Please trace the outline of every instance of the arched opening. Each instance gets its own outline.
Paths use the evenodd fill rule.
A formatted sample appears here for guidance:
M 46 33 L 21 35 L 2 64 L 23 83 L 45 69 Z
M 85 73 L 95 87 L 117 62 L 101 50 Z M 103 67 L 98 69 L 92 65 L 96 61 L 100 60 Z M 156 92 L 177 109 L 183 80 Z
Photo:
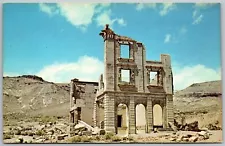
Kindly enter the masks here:
M 140 133 L 146 133 L 146 110 L 144 105 L 142 104 L 138 104 L 136 107 L 136 128 L 137 134 Z
M 162 127 L 163 125 L 163 113 L 162 108 L 159 104 L 155 104 L 153 107 L 153 127 L 158 128 Z
M 117 120 L 117 126 L 116 124 L 117 128 L 117 133 L 121 135 L 127 135 L 128 133 L 128 128 L 129 122 L 128 117 L 129 119 L 128 113 L 128 109 L 126 104 L 119 104 L 117 108 L 117 118 L 116 116 Z

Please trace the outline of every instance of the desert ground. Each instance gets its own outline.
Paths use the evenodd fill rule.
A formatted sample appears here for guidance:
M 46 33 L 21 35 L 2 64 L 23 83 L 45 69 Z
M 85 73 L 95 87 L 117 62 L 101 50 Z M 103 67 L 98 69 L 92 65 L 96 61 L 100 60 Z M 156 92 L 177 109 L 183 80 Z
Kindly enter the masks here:
M 34 76 L 20 76 L 16 77 L 4 77 L 3 80 L 3 135 L 4 143 L 73 143 L 77 142 L 100 143 L 104 142 L 109 143 L 115 142 L 124 143 L 187 143 L 191 142 L 204 143 L 208 142 L 217 143 L 222 143 L 222 94 L 221 81 L 215 81 L 193 84 L 185 89 L 184 90 L 176 91 L 174 95 L 174 104 L 175 120 L 181 125 L 184 123 L 192 123 L 196 121 L 198 122 L 199 131 L 196 131 L 178 128 L 174 131 L 161 131 L 156 129 L 150 133 L 147 134 L 140 130 L 136 135 L 119 134 L 115 135 L 111 133 L 94 133 L 77 131 L 77 135 L 69 137 L 70 130 L 69 115 L 69 83 L 64 83 L 62 84 L 45 81 L 40 77 Z M 82 125 L 78 125 L 78 129 L 82 129 Z

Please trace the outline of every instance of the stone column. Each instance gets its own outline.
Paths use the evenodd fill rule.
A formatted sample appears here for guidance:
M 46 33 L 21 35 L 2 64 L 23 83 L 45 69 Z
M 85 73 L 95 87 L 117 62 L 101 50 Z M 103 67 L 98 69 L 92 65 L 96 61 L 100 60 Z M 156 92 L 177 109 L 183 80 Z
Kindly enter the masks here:
M 167 126 L 168 128 L 168 123 L 171 122 L 173 123 L 174 121 L 174 117 L 173 102 L 173 95 L 168 94 L 166 97 L 166 104 L 167 118 Z
M 163 111 L 162 116 L 163 114 L 163 120 L 162 118 L 163 122 L 162 120 L 163 126 L 163 128 L 167 128 L 167 115 L 166 104 L 166 100 L 164 100 L 162 108 L 162 113 Z
M 94 110 L 93 115 L 94 123 L 94 127 L 95 127 L 99 126 L 97 124 L 99 119 L 98 118 L 98 111 L 99 113 L 97 101 L 95 101 L 94 104 Z
M 117 135 L 118 131 L 118 126 L 117 128 L 118 123 L 118 119 L 117 114 L 118 110 L 118 106 L 115 106 L 115 110 L 114 108 L 115 114 L 115 132 Z
M 150 133 L 153 129 L 153 113 L 152 98 L 151 97 L 147 97 L 147 103 L 146 114 L 147 124 L 146 122 L 147 126 L 147 133 Z
M 70 86 L 70 109 L 73 107 L 74 103 L 73 97 L 74 95 L 74 89 L 75 91 L 74 84 L 74 83 L 71 79 Z
M 105 112 L 104 117 L 104 129 L 107 131 L 115 132 L 115 104 L 114 97 L 108 96 L 110 95 L 105 95 L 104 100 L 104 114 Z
M 77 124 L 78 124 L 78 119 L 79 121 L 78 116 L 78 112 L 77 107 L 74 111 L 74 123 Z
M 128 126 L 129 130 L 129 134 L 136 134 L 136 115 L 135 104 L 134 97 L 130 97 L 129 110 L 129 128 Z

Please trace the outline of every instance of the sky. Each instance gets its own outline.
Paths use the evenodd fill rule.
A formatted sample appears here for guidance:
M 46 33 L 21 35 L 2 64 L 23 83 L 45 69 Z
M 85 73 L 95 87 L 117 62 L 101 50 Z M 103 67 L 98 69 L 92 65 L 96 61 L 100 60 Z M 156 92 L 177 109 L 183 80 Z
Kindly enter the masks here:
M 220 4 L 200 3 L 99 3 L 82 3 L 71 2 L 67 3 L 33 3 L 3 4 L 3 76 L 15 76 L 27 74 L 37 75 L 48 81 L 55 82 L 65 82 L 69 83 L 72 78 L 76 78 L 87 81 L 98 81 L 100 74 L 103 73 L 104 44 L 103 40 L 99 33 L 107 23 L 113 29 L 116 34 L 130 37 L 144 44 L 146 49 L 146 60 L 160 60 L 160 54 L 169 54 L 171 57 L 172 67 L 174 78 L 174 86 L 175 90 L 180 90 L 185 88 L 194 83 L 216 80 L 221 80 L 221 55 Z

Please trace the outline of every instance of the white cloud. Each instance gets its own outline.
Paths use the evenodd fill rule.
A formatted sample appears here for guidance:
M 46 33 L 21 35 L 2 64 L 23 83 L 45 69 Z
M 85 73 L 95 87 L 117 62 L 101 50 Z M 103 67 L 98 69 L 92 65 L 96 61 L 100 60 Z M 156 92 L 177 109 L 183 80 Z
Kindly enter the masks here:
M 192 16 L 193 20 L 192 24 L 195 25 L 199 24 L 202 20 L 203 18 L 203 14 L 199 14 L 199 11 L 195 9 L 193 12 Z
M 126 25 L 126 22 L 123 20 L 125 19 L 119 18 L 112 19 L 111 16 L 111 12 L 112 14 L 111 10 L 106 10 L 108 11 L 105 11 L 99 15 L 97 16 L 96 21 L 98 26 L 105 26 L 105 24 L 109 24 L 111 26 L 116 22 L 121 25 L 124 26 Z
M 201 9 L 205 9 L 210 7 L 218 3 L 195 3 L 194 7 L 197 8 Z
M 195 3 L 193 7 L 194 7 L 194 10 L 192 16 L 193 20 L 192 24 L 195 25 L 199 24 L 202 20 L 204 16 L 203 14 L 199 14 L 201 10 L 206 9 L 212 7 L 212 6 L 218 4 L 216 3 Z
M 156 3 L 140 3 L 136 5 L 136 10 L 139 11 L 145 8 L 151 8 L 155 9 L 156 7 Z
M 221 80 L 221 70 L 215 70 L 211 68 L 205 67 L 207 66 L 202 65 L 198 64 L 200 65 L 188 66 L 181 67 L 177 66 L 173 66 L 173 72 L 174 78 L 173 76 L 174 82 L 174 86 L 175 90 L 180 90 L 185 88 L 189 86 L 194 83 L 198 83 L 203 82 L 217 80 Z
M 50 16 L 51 16 L 58 13 L 58 12 L 57 8 L 49 4 L 41 3 L 39 5 L 41 11 L 46 13 Z
M 53 82 L 71 82 L 69 81 L 73 78 L 78 78 L 79 80 L 88 81 L 98 81 L 98 79 L 101 73 L 103 73 L 104 66 L 102 62 L 96 58 L 87 56 L 83 56 L 79 58 L 77 62 L 65 63 L 57 63 L 50 65 L 46 66 L 40 71 L 35 75 L 42 77 L 45 80 Z
M 159 14 L 162 16 L 164 16 L 168 14 L 168 13 L 176 8 L 176 4 L 172 3 L 162 3 L 159 8 L 158 11 L 159 9 Z M 140 3 L 136 5 L 136 10 L 139 11 L 144 10 L 142 9 L 147 8 L 156 9 L 157 8 L 157 4 L 155 3 Z
M 123 26 L 126 25 L 124 19 L 120 18 L 113 18 L 115 19 L 110 18 L 111 12 L 111 10 L 106 10 L 111 4 L 109 3 L 104 3 L 100 4 L 94 3 L 74 3 L 64 2 L 62 3 L 58 3 L 54 8 L 52 5 L 46 4 L 40 4 L 39 6 L 41 11 L 42 11 L 48 14 L 49 15 L 56 14 L 56 13 L 61 15 L 62 16 L 70 23 L 76 27 L 81 29 L 81 30 L 85 31 L 89 24 L 90 25 L 92 23 L 95 18 L 96 17 L 100 17 L 102 21 L 102 23 L 104 22 L 111 22 L 112 25 L 115 22 L 119 23 L 118 24 Z M 105 26 L 106 23 L 103 25 Z
M 66 18 L 66 20 L 76 27 L 85 28 L 90 24 L 92 23 L 92 19 L 95 13 L 95 10 L 96 4 L 92 4 L 74 3 L 58 3 L 57 5 L 60 10 L 60 14 L 64 17 Z
M 198 15 L 200 16 L 196 16 L 192 19 L 194 19 L 192 23 L 193 25 L 197 25 L 198 24 L 202 21 L 203 17 L 203 14 Z
M 164 43 L 169 43 L 171 40 L 171 34 L 166 34 L 165 36 Z
M 159 13 L 160 13 L 161 16 L 163 16 L 167 14 L 171 11 L 175 9 L 176 7 L 177 6 L 173 3 L 163 3 L 162 6 L 162 8 Z
M 198 12 L 197 10 L 194 10 L 192 16 L 194 18 L 195 18 Z
M 183 27 L 181 27 L 179 32 L 181 33 L 179 34 L 186 34 L 188 30 L 187 29 L 184 25 Z

